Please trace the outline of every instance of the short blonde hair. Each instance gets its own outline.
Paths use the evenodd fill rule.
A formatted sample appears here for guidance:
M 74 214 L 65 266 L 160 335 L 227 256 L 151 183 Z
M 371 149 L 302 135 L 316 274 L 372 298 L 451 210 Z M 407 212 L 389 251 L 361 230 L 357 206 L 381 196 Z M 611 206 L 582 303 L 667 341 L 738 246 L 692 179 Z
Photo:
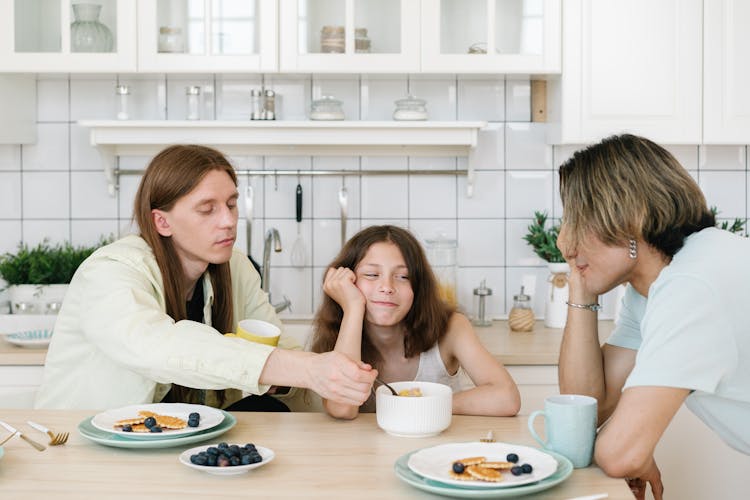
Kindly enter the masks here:
M 560 192 L 564 209 L 563 218 L 573 245 L 577 245 L 586 233 L 592 233 L 607 245 L 624 245 L 628 240 L 641 238 L 668 256 L 673 256 L 682 246 L 687 235 L 715 225 L 715 217 L 707 206 L 705 198 L 698 185 L 679 162 L 664 148 L 645 138 L 626 134 L 611 137 L 577 152 L 559 168 Z

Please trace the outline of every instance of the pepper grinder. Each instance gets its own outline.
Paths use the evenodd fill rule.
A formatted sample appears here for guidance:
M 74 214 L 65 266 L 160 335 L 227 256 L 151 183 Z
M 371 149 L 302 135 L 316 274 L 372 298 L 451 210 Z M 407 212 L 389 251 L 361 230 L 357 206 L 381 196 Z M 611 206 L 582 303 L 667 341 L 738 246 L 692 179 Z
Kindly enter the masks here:
M 483 279 L 479 287 L 473 290 L 475 308 L 474 306 L 475 313 L 472 322 L 473 325 L 482 327 L 491 326 L 492 322 L 490 319 L 486 318 L 486 297 L 492 295 L 492 289 L 486 287 L 486 280 Z

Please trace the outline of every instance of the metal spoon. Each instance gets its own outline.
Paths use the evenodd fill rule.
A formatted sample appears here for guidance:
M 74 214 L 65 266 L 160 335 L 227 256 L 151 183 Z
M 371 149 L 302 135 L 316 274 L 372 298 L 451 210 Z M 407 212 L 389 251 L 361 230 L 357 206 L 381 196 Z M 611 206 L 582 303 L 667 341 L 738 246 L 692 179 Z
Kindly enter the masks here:
M 380 379 L 378 378 L 374 379 L 382 385 L 388 388 L 394 396 L 398 396 L 398 392 L 391 386 Z

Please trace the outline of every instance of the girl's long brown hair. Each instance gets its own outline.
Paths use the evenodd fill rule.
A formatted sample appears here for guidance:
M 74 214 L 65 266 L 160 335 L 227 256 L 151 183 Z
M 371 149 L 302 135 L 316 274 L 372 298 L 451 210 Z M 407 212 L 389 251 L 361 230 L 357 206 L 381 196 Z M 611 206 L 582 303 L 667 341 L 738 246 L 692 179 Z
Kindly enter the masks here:
M 170 211 L 178 200 L 193 190 L 211 170 L 225 171 L 237 186 L 237 177 L 232 166 L 222 153 L 207 147 L 195 145 L 174 145 L 163 150 L 152 159 L 144 174 L 136 194 L 133 219 L 138 225 L 141 236 L 151 248 L 161 273 L 165 297 L 166 313 L 176 321 L 187 319 L 185 292 L 187 285 L 182 267 L 171 238 L 160 235 L 156 229 L 152 217 L 152 209 Z M 228 262 L 221 264 L 209 264 L 208 269 L 214 293 L 211 322 L 214 328 L 221 332 L 233 331 L 233 316 L 230 267 Z M 195 390 L 174 384 L 169 396 L 176 401 L 187 402 L 195 397 Z M 223 391 L 218 392 L 219 401 L 223 403 Z
M 414 295 L 412 307 L 402 321 L 406 333 L 404 337 L 404 354 L 409 358 L 428 350 L 445 334 L 447 325 L 454 308 L 443 301 L 440 297 L 436 279 L 420 243 L 409 231 L 392 225 L 384 225 L 365 228 L 352 237 L 329 266 L 333 268 L 344 267 L 354 270 L 374 243 L 387 242 L 395 244 L 401 252 L 407 267 L 409 279 Z M 328 352 L 334 349 L 344 312 L 337 302 L 325 295 L 314 319 L 313 352 Z M 382 362 L 382 357 L 363 330 L 361 358 L 375 367 Z

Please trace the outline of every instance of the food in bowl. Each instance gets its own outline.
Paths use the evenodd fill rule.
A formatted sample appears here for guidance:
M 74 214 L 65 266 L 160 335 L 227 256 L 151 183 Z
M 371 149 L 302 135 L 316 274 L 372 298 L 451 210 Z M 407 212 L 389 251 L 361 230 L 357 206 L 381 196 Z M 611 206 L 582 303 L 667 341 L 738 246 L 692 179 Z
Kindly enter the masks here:
M 416 381 L 406 381 L 389 383 L 399 395 L 402 391 L 418 389 L 421 393 L 421 397 L 405 397 L 398 395 L 393 395 L 387 387 L 381 386 L 375 391 L 376 401 L 376 417 L 378 426 L 391 435 L 405 437 L 424 437 L 437 435 L 450 426 L 452 415 L 452 389 L 444 384 Z
M 422 397 L 423 395 L 420 388 L 418 387 L 414 387 L 416 388 L 411 388 L 405 389 L 398 391 L 398 396 L 409 397 Z

